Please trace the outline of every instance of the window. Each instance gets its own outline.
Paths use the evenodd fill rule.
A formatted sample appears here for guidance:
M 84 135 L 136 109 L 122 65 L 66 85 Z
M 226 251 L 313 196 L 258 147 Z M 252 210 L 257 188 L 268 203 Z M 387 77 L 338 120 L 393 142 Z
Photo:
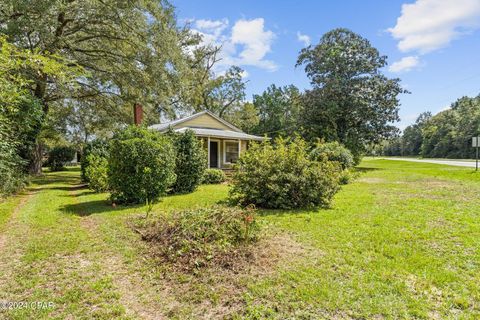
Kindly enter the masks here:
M 225 163 L 236 163 L 239 156 L 239 143 L 235 141 L 225 141 L 224 147 L 225 151 Z

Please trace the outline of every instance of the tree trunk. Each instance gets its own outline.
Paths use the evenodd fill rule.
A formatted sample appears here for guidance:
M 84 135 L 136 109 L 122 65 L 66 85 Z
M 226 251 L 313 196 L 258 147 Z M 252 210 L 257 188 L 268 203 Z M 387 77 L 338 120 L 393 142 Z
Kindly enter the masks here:
M 39 141 L 38 136 L 41 130 L 43 123 L 46 118 L 49 108 L 48 104 L 44 101 L 44 97 L 46 93 L 46 89 L 47 75 L 42 74 L 36 82 L 36 86 L 34 92 L 35 97 L 41 101 L 43 113 L 41 122 L 36 139 L 35 140 L 35 144 L 31 153 L 30 160 L 30 166 L 29 170 L 32 175 L 41 175 L 42 173 L 43 144 Z
M 37 140 L 32 151 L 30 165 L 30 173 L 33 175 L 41 175 L 42 173 L 42 169 L 43 149 L 43 144 Z

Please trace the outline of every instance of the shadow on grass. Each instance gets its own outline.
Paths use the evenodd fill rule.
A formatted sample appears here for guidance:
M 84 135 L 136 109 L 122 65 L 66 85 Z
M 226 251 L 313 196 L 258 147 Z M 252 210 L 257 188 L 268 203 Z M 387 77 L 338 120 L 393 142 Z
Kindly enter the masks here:
M 361 173 L 372 172 L 372 171 L 385 170 L 382 168 L 365 167 L 364 167 L 355 167 L 354 170 L 356 172 Z
M 63 212 L 67 214 L 71 214 L 84 217 L 85 216 L 89 216 L 93 214 L 102 214 L 114 212 L 120 212 L 133 209 L 139 209 L 143 207 L 143 205 L 128 205 L 130 206 L 118 205 L 113 207 L 110 201 L 106 200 L 92 200 L 92 201 L 70 204 L 65 205 L 60 208 Z

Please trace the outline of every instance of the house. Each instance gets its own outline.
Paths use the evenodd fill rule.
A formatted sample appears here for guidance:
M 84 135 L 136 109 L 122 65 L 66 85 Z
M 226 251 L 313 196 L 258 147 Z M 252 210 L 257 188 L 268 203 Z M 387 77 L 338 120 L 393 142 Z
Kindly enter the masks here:
M 150 126 L 148 127 L 161 132 L 165 132 L 171 128 L 176 132 L 183 132 L 189 129 L 193 131 L 197 137 L 202 140 L 208 155 L 208 168 L 230 169 L 237 160 L 242 151 L 247 149 L 251 141 L 261 141 L 267 138 L 248 134 L 224 120 L 209 111 L 203 111 L 187 117 L 169 122 Z

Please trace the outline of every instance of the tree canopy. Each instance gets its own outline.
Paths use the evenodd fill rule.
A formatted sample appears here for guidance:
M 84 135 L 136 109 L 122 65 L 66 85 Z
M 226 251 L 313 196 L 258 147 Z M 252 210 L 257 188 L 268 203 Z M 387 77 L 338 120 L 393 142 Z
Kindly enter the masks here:
M 398 95 L 406 92 L 400 85 L 400 79 L 390 79 L 381 74 L 381 68 L 387 65 L 386 56 L 381 55 L 366 39 L 348 29 L 338 28 L 324 34 L 316 46 L 309 46 L 301 51 L 296 66 L 303 66 L 313 88 L 305 92 L 301 119 L 305 136 L 310 139 L 321 137 L 329 141 L 338 141 L 345 145 L 357 156 L 364 152 L 369 144 L 378 142 L 393 135 L 397 129 L 391 124 L 399 120 L 398 112 L 399 102 Z

